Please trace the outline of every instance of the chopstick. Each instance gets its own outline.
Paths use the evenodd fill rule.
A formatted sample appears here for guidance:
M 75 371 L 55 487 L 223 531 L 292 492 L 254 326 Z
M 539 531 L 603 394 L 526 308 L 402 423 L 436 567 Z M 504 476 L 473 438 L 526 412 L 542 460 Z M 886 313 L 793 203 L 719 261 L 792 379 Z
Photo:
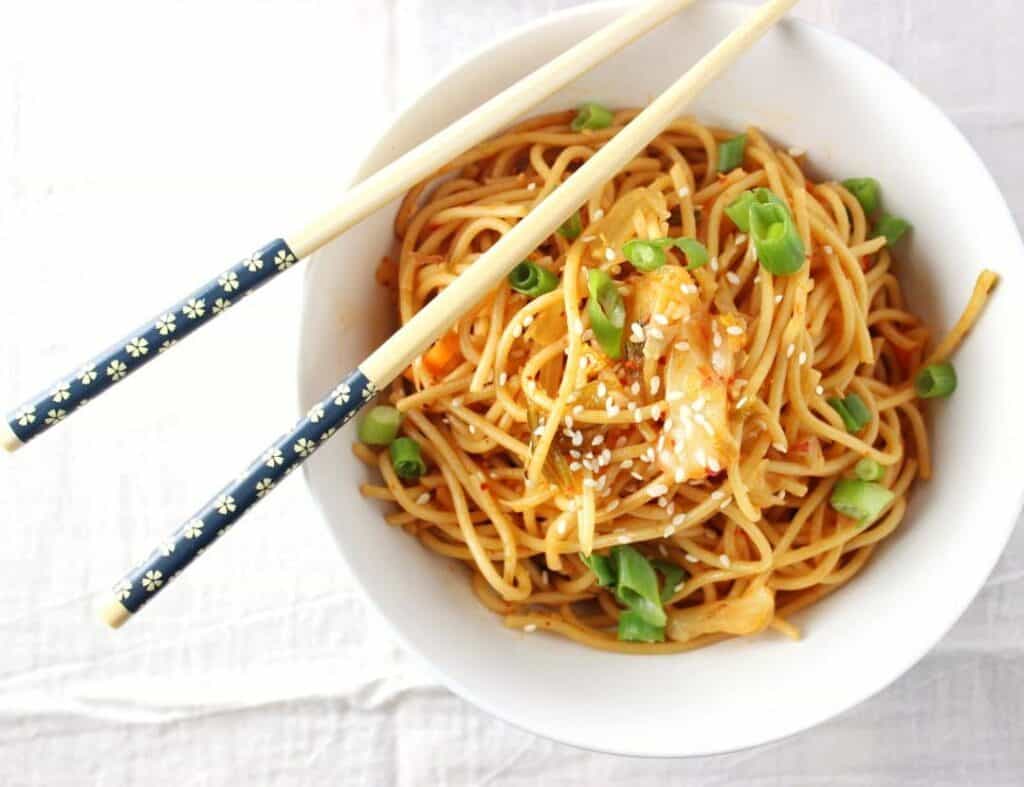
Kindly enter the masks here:
M 748 18 L 602 147 L 573 174 L 382 345 L 309 411 L 296 427 L 279 438 L 240 477 L 226 486 L 180 529 L 124 577 L 114 588 L 114 596 L 101 599 L 100 616 L 110 627 L 119 627 L 151 599 L 201 552 L 306 459 L 458 319 L 506 276 L 509 270 L 548 237 L 596 190 L 645 148 L 702 89 L 755 42 L 798 0 L 771 0 L 753 11 Z
M 342 203 L 292 234 L 273 240 L 160 313 L 128 335 L 11 412 L 0 426 L 0 445 L 11 453 L 78 410 L 85 402 L 95 398 L 248 295 L 400 195 L 459 154 L 491 136 L 549 96 L 687 6 L 695 0 L 650 0 L 603 28 L 348 191 Z

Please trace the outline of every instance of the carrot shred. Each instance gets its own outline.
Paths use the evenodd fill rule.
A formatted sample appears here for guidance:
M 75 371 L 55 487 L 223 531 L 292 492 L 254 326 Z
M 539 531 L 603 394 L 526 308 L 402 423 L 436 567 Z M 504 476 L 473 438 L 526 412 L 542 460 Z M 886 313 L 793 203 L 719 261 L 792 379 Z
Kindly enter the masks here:
M 445 373 L 454 367 L 455 363 L 461 356 L 459 349 L 459 337 L 457 332 L 452 331 L 437 341 L 423 356 L 423 362 L 428 372 L 435 377 Z

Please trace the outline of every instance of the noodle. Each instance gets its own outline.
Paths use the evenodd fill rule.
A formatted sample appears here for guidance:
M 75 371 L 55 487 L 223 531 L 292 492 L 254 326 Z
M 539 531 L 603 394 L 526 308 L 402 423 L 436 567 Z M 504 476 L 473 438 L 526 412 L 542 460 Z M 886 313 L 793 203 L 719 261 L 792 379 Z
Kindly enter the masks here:
M 467 565 L 477 597 L 512 628 L 547 631 L 595 648 L 630 653 L 675 652 L 772 628 L 794 639 L 800 632 L 787 618 L 853 579 L 880 543 L 900 525 L 914 481 L 932 474 L 925 415 L 912 383 L 918 368 L 950 356 L 977 318 L 997 277 L 985 270 L 957 326 L 929 353 L 932 330 L 906 306 L 885 239 L 868 237 L 870 224 L 858 200 L 839 183 L 813 183 L 798 159 L 772 147 L 756 129 L 749 129 L 745 166 L 718 175 L 718 143 L 733 135 L 683 118 L 673 124 L 581 208 L 582 233 L 573 240 L 553 234 L 530 257 L 560 278 L 556 289 L 531 299 L 503 284 L 453 325 L 452 357 L 439 368 L 421 356 L 385 397 L 404 415 L 402 432 L 420 442 L 432 470 L 414 481 L 397 477 L 386 451 L 357 444 L 359 459 L 378 468 L 384 484 L 363 484 L 363 494 L 398 506 L 387 518 L 433 550 Z M 621 110 L 609 130 L 573 132 L 571 111 L 534 118 L 460 156 L 406 195 L 395 222 L 397 244 L 397 313 L 404 324 L 637 113 Z M 580 557 L 630 543 L 648 558 L 685 570 L 682 582 L 665 590 L 668 642 L 620 642 L 613 631 L 624 610 Z M 724 213 L 743 191 L 767 186 L 787 204 L 808 259 L 793 276 L 775 276 L 760 264 L 753 244 Z M 868 527 L 835 511 L 828 502 L 835 484 L 863 457 L 877 461 L 895 498 Z M 600 350 L 586 306 L 588 273 L 598 268 L 611 276 L 628 305 L 624 361 L 612 361 Z M 711 263 L 689 274 L 675 258 L 654 273 L 641 273 L 621 256 L 625 241 L 694 236 L 707 248 Z M 854 393 L 872 414 L 864 429 L 852 435 L 827 397 Z

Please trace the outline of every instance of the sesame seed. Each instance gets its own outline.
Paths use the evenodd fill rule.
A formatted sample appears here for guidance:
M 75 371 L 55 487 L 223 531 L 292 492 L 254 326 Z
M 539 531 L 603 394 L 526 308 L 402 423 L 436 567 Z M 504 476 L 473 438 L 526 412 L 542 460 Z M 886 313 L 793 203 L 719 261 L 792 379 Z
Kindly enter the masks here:
M 667 418 L 665 422 L 663 427 L 666 432 L 670 432 L 673 426 L 673 422 L 671 418 Z
M 639 382 L 633 382 L 630 387 L 630 393 L 635 396 L 639 395 L 640 391 L 640 386 Z
M 602 219 L 604 217 L 604 213 L 603 209 L 598 208 L 593 211 L 592 216 L 592 220 L 595 221 Z
M 570 429 L 574 426 L 574 418 L 570 415 L 566 415 L 563 420 L 566 426 Z
M 637 408 L 637 404 L 633 401 L 629 401 L 627 404 L 627 409 L 631 412 L 635 411 Z
M 674 516 L 672 520 L 672 524 L 677 527 L 685 522 L 686 517 L 687 517 L 686 513 L 679 513 Z
M 697 558 L 691 554 L 687 553 L 685 556 L 685 560 L 690 563 L 695 563 L 699 562 Z
M 666 400 L 669 402 L 674 402 L 682 400 L 684 398 L 684 394 L 680 391 L 669 391 L 666 395 Z
M 713 332 L 713 346 L 717 348 L 722 347 L 722 339 L 716 328 Z
M 798 357 L 798 364 L 802 366 L 807 362 L 808 357 L 806 351 L 801 351 Z
M 735 244 L 739 245 L 747 241 L 747 235 L 742 233 L 735 235 Z
M 686 479 L 686 473 L 684 468 L 681 467 L 676 469 L 674 475 L 674 479 L 676 483 L 683 483 Z
M 663 484 L 657 483 L 659 484 L 653 484 L 648 487 L 646 491 L 651 498 L 663 495 L 668 491 L 668 487 Z
M 607 395 L 607 386 L 603 381 L 598 383 L 597 390 L 597 394 L 598 398 L 605 398 Z
M 730 335 L 737 336 L 741 336 L 744 332 L 742 327 L 735 325 L 731 325 L 726 328 L 726 333 Z
M 664 538 L 668 538 L 672 536 L 675 532 L 675 528 L 670 525 L 664 529 L 662 534 Z
M 583 442 L 583 436 L 581 431 L 577 430 L 573 433 L 572 442 L 573 447 L 579 447 Z
M 423 505 L 430 501 L 431 497 L 430 492 L 423 492 L 417 497 L 416 502 L 419 505 Z
M 833 254 L 833 249 L 831 245 L 826 244 L 823 248 L 824 252 L 829 255 Z
M 725 362 L 723 357 L 720 351 L 716 350 L 712 354 L 712 364 L 717 371 L 723 368 Z
M 642 475 L 635 471 L 631 471 L 630 475 L 636 480 L 639 481 L 643 481 L 644 479 L 643 475 Z
M 677 584 L 673 587 L 673 592 L 679 592 L 683 589 L 685 585 L 685 581 L 682 581 Z
M 778 451 L 783 453 L 787 453 L 787 446 L 782 443 L 773 443 L 772 446 L 774 448 Z
M 652 395 L 656 395 L 660 389 L 660 385 L 661 381 L 660 376 L 656 376 L 652 377 L 650 381 L 650 391 Z
M 613 499 L 607 506 L 606 511 L 610 511 L 614 510 L 618 508 L 620 504 L 620 499 Z
M 582 485 L 586 488 L 590 488 L 592 489 L 597 487 L 597 481 L 592 478 L 585 478 Z
M 626 459 L 620 463 L 620 467 L 625 470 L 630 469 L 634 463 L 632 459 Z
M 735 286 L 738 286 L 740 283 L 740 277 L 734 272 L 731 271 L 726 274 L 726 278 L 729 282 Z
M 774 296 L 774 300 L 775 304 L 780 304 L 783 300 L 784 295 L 780 293 Z
M 658 498 L 657 503 L 658 507 L 665 509 L 668 505 L 668 499 L 664 496 Z
M 689 196 L 690 192 L 689 188 L 685 186 L 678 188 L 677 194 L 681 199 Z
M 633 414 L 634 420 L 635 422 L 640 423 L 643 419 L 643 414 L 641 410 L 635 410 Z
M 533 323 L 534 319 L 534 315 L 528 315 L 523 319 L 522 323 L 524 327 L 529 327 Z
M 717 255 L 711 258 L 710 264 L 711 270 L 716 273 L 718 272 L 719 268 L 719 261 Z
M 681 284 L 680 288 L 683 294 L 692 295 L 697 293 L 698 289 L 695 285 L 687 284 Z
M 652 327 L 647 328 L 646 334 L 658 340 L 664 340 L 664 334 L 661 330 L 657 328 L 652 326 Z
M 604 442 L 605 438 L 603 434 L 599 434 L 592 438 L 591 443 L 594 447 L 600 446 Z
M 613 262 L 616 258 L 616 254 L 614 250 L 609 246 L 605 251 L 605 257 L 607 261 Z
M 816 388 L 816 392 L 819 396 L 823 395 L 825 391 L 823 386 L 819 384 Z
M 507 382 L 508 378 L 508 374 L 506 372 L 502 372 L 499 376 L 499 385 L 504 386 Z
M 630 535 L 620 535 L 617 539 L 620 544 L 624 544 L 629 543 L 630 539 Z
M 513 337 L 517 338 L 521 337 L 523 331 L 521 325 L 515 324 L 512 329 L 512 333 Z
M 653 321 L 661 325 L 665 326 L 669 324 L 668 318 L 664 315 L 659 313 L 655 313 L 652 317 Z
M 715 457 L 708 457 L 708 467 L 713 473 L 717 473 L 721 470 L 721 466 Z
M 681 352 L 686 352 L 690 350 L 690 344 L 686 341 L 680 341 L 675 344 L 674 347 L 677 350 Z
M 579 239 L 585 243 L 587 243 L 591 242 L 596 239 L 596 236 L 592 235 L 584 235 Z
M 786 358 L 790 358 L 794 355 L 795 351 L 795 346 L 792 342 L 787 346 L 786 353 Z
M 537 628 L 536 624 L 531 624 L 524 625 L 523 631 L 527 633 L 531 633 L 535 632 Z
M 580 470 L 582 466 L 580 462 L 575 461 L 570 463 L 569 467 L 572 472 L 576 472 Z
M 737 401 L 736 406 L 737 409 L 741 409 L 748 401 L 746 396 L 743 396 Z
M 713 491 L 710 497 L 715 500 L 719 500 L 724 499 L 726 495 L 721 489 Z
M 722 553 L 719 558 L 724 568 L 729 568 L 731 565 L 731 561 L 728 555 Z

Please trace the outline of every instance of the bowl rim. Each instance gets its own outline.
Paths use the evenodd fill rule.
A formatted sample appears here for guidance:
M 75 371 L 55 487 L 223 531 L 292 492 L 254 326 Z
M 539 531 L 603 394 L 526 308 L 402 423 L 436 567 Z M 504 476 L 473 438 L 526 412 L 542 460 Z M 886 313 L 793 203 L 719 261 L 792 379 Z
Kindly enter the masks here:
M 467 687 L 460 679 L 431 660 L 392 620 L 359 578 L 347 554 L 338 547 L 339 556 L 354 578 L 357 592 L 384 623 L 390 634 L 450 691 L 480 710 L 527 733 L 590 752 L 642 758 L 693 758 L 733 753 L 783 741 L 833 719 L 881 693 L 923 659 L 948 634 L 978 596 L 1005 551 L 1024 506 L 1024 482 L 999 534 L 993 533 L 993 543 L 1000 543 L 987 567 L 959 604 L 950 606 L 931 636 L 919 636 L 916 646 L 908 646 L 904 658 L 892 660 L 874 689 L 856 698 L 807 717 L 774 735 L 758 736 L 729 747 L 677 754 L 644 750 L 629 745 L 601 748 L 554 728 L 531 726 L 529 721 L 509 717 L 502 709 Z M 377 131 L 359 153 L 350 178 L 350 187 L 373 173 L 367 162 L 381 153 L 387 134 L 433 93 L 460 73 L 486 61 L 494 52 L 538 30 L 599 11 L 624 12 L 635 4 L 627 0 L 594 0 L 533 19 L 487 41 L 443 69 L 438 76 L 418 88 L 415 95 L 406 100 L 374 126 Z M 803 33 L 817 36 L 849 57 L 865 58 L 882 69 L 899 84 L 917 96 L 928 115 L 927 122 L 942 125 L 959 140 L 981 178 L 986 179 L 999 199 L 1002 219 L 1012 230 L 1018 258 L 1024 259 L 1024 241 L 1005 196 L 978 152 L 961 130 L 931 98 L 889 64 L 860 45 L 804 19 L 789 15 L 779 24 L 800 29 Z M 297 386 L 299 414 L 307 394 L 302 367 L 303 349 L 307 344 L 309 326 L 305 320 L 300 321 Z M 315 488 L 308 467 L 303 469 L 304 482 L 324 523 L 331 528 L 331 519 Z M 705 0 L 705 4 L 723 8 L 733 13 L 749 13 L 752 7 L 732 0 Z M 311 263 L 304 272 L 301 314 L 305 314 L 311 293 L 310 280 L 314 268 Z

